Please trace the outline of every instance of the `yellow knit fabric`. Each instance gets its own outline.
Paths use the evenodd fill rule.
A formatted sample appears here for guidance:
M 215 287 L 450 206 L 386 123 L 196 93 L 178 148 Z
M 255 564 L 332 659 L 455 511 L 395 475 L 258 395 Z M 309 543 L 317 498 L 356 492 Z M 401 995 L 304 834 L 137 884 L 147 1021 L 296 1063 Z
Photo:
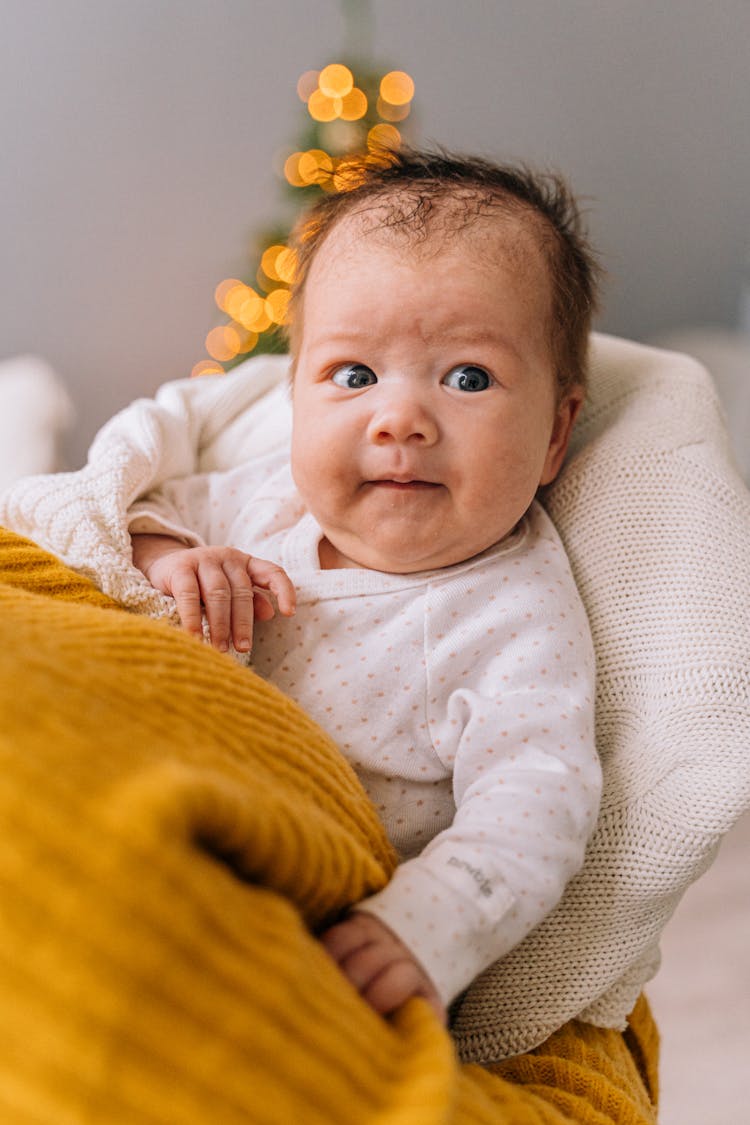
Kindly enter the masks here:
M 449 1037 L 419 1000 L 408 1004 L 391 1024 L 380 1019 L 361 1001 L 317 943 L 313 931 L 386 881 L 395 857 L 351 769 L 320 729 L 273 687 L 170 626 L 121 612 L 98 591 L 26 540 L 0 531 L 0 1120 L 6 1125 L 249 1125 L 460 1125 L 654 1125 L 656 1034 L 645 1001 L 638 1005 L 625 1035 L 572 1022 L 535 1051 L 486 1070 L 457 1063 Z

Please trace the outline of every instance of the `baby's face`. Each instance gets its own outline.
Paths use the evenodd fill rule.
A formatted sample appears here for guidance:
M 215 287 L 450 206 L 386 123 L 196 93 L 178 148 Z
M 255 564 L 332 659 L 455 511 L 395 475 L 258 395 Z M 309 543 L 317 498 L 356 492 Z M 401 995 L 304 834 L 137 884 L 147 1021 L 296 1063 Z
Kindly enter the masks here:
M 292 469 L 297 488 L 324 532 L 319 555 L 324 567 L 358 566 L 400 574 L 447 566 L 471 557 L 506 537 L 527 509 L 539 485 L 552 480 L 562 461 L 580 395 L 558 406 L 549 343 L 549 281 L 544 263 L 532 236 L 518 220 L 480 220 L 468 230 L 414 249 L 399 235 L 364 231 L 363 220 L 353 215 L 335 227 L 315 257 L 306 284 L 293 394 Z

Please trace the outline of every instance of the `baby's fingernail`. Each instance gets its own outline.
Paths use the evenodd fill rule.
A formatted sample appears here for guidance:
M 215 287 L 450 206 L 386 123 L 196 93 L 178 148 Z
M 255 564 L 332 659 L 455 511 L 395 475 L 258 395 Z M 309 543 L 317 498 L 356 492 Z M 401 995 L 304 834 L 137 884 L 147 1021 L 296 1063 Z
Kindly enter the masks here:
M 228 643 L 225 641 L 220 641 L 218 644 L 218 649 L 225 654 L 228 650 Z
M 251 646 L 249 638 L 243 638 L 238 641 L 236 645 L 237 651 L 241 652 L 245 652 L 249 651 Z

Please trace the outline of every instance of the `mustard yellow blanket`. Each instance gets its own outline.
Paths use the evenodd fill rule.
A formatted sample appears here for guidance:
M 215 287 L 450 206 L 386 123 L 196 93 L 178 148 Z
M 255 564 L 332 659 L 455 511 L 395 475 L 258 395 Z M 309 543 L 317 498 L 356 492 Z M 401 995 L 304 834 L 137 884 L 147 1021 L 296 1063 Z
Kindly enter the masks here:
M 624 1034 L 571 1022 L 534 1051 L 487 1069 L 458 1063 L 448 1035 L 417 999 L 388 1024 L 367 1008 L 319 946 L 314 931 L 388 878 L 394 858 L 373 811 L 346 762 L 309 719 L 271 686 L 169 626 L 125 613 L 99 591 L 28 541 L 0 531 L 0 1121 L 7 1125 L 249 1125 L 448 1125 L 654 1125 L 656 1033 L 644 1000 L 639 1003 Z

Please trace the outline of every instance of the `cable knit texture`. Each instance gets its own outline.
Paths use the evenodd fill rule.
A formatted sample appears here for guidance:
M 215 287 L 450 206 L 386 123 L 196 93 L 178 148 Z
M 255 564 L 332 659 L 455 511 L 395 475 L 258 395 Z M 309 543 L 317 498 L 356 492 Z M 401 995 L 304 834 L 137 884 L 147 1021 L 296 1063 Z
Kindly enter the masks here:
M 750 804 L 749 604 L 746 587 L 750 564 L 750 503 L 731 457 L 712 381 L 699 365 L 684 357 L 602 336 L 594 338 L 590 397 L 567 466 L 544 500 L 565 544 L 591 623 L 597 659 L 597 742 L 605 772 L 601 815 L 580 874 L 570 883 L 559 906 L 517 948 L 485 972 L 453 1007 L 453 1033 L 461 1058 L 486 1063 L 529 1049 L 576 1016 L 606 1028 L 622 1028 L 637 996 L 658 965 L 658 937 L 687 886 L 709 866 L 722 835 Z M 250 360 L 229 377 L 167 385 L 155 400 L 131 407 L 126 428 L 115 418 L 95 441 L 87 468 L 75 475 L 30 478 L 11 489 L 0 508 L 0 519 L 51 549 L 122 603 L 154 615 L 173 615 L 171 604 L 121 561 L 128 550 L 125 513 L 133 499 L 172 475 L 237 464 L 250 442 L 255 453 L 286 439 L 289 409 L 282 386 L 285 359 Z M 138 443 L 129 438 L 135 411 L 140 412 Z
M 654 1125 L 656 1034 L 646 1003 L 641 1000 L 624 1035 L 572 1021 L 535 1051 L 487 1070 L 459 1064 L 449 1038 L 424 1002 L 413 999 L 391 1023 L 380 1019 L 359 997 L 310 932 L 386 881 L 395 861 L 380 825 L 348 763 L 304 713 L 266 682 L 166 624 L 123 613 L 90 585 L 30 542 L 0 530 L 0 883 L 0 1120 L 6 1125 L 290 1125 Z

